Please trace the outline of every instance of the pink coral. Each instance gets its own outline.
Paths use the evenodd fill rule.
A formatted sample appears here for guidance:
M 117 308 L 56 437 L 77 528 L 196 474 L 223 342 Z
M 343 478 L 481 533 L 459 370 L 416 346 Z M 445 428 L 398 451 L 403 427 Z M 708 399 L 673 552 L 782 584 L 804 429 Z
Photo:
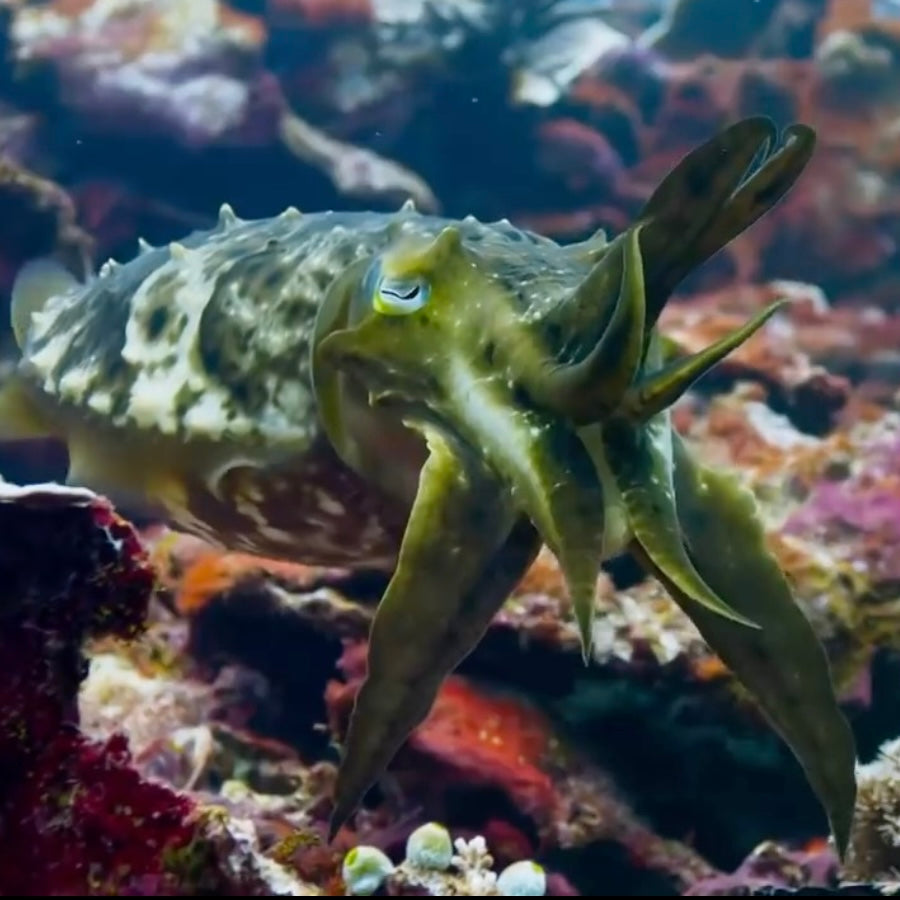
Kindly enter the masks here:
M 822 479 L 814 486 L 805 500 L 785 523 L 784 533 L 802 536 L 846 548 L 846 559 L 866 566 L 872 576 L 881 581 L 894 580 L 900 577 L 900 557 L 896 550 L 900 541 L 900 425 L 889 417 L 878 426 L 871 442 L 863 446 L 863 458 L 851 461 L 849 470 L 843 473 L 837 471 L 833 479 Z

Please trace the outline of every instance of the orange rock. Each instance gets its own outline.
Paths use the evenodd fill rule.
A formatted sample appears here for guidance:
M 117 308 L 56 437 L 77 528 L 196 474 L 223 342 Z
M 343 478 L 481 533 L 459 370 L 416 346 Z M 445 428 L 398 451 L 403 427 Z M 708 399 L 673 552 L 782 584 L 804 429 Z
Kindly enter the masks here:
M 548 724 L 540 713 L 515 697 L 490 694 L 460 676 L 451 676 L 443 686 L 429 716 L 410 738 L 409 749 L 426 757 L 441 773 L 440 784 L 445 787 L 455 782 L 467 785 L 498 788 L 506 793 L 518 809 L 541 825 L 551 821 L 557 808 L 558 798 L 553 782 L 544 769 L 558 750 Z
M 836 31 L 854 29 L 867 24 L 873 20 L 872 0 L 832 0 L 828 5 L 827 15 L 821 20 L 817 33 L 817 39 L 821 41 L 826 36 Z
M 303 565 L 241 553 L 224 553 L 212 551 L 199 555 L 183 575 L 177 592 L 176 603 L 178 610 L 186 615 L 194 615 L 203 609 L 212 598 L 231 589 L 240 579 L 258 576 L 268 576 L 284 579 L 289 582 L 306 584 L 315 570 Z

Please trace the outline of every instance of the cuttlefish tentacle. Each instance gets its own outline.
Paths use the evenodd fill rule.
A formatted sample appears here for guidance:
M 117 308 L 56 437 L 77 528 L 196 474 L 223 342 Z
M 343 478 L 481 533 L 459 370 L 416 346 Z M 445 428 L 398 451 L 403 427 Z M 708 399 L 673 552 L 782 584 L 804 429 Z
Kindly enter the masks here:
M 658 291 L 661 311 L 669 294 L 687 273 L 712 256 L 745 230 L 770 209 L 785 195 L 808 164 L 815 150 L 817 136 L 811 127 L 797 123 L 785 128 L 781 147 L 773 153 L 748 177 L 736 189 L 716 213 L 708 225 L 692 244 L 690 250 L 664 275 L 653 282 L 651 303 L 656 301 Z
M 332 836 L 354 810 L 412 730 L 427 716 L 442 681 L 479 642 L 490 622 L 538 552 L 541 540 L 530 526 L 516 519 L 507 490 L 475 459 L 459 452 L 434 428 L 422 425 L 430 453 L 420 475 L 420 487 L 404 536 L 395 573 L 379 605 L 370 631 L 367 676 L 357 696 L 344 746 L 344 760 L 337 782 L 331 824 Z
M 516 510 L 527 515 L 560 563 L 577 621 L 584 660 L 590 656 L 597 583 L 604 543 L 605 507 L 601 482 L 587 450 L 575 430 L 566 423 L 516 404 L 504 379 L 482 375 L 460 360 L 451 358 L 446 366 L 447 397 L 434 405 L 444 421 L 454 422 L 454 429 L 505 485 Z M 385 351 L 378 339 L 378 327 L 366 323 L 354 331 L 338 331 L 324 340 L 319 348 L 322 359 L 342 357 L 365 367 Z M 385 394 L 377 402 L 389 408 L 391 395 Z
M 489 464 L 509 486 L 516 508 L 527 515 L 557 559 L 562 570 L 578 626 L 583 658 L 586 662 L 591 654 L 597 583 L 603 549 L 605 528 L 605 506 L 601 482 L 589 454 L 575 431 L 562 422 L 541 415 L 533 410 L 516 408 L 497 382 L 473 379 L 462 367 L 455 378 L 460 402 L 458 421 L 465 421 L 471 441 L 478 441 Z
M 401 555 L 371 631 L 369 671 L 353 712 L 338 781 L 333 829 L 343 822 L 431 706 L 443 679 L 475 645 L 544 542 L 557 554 L 572 597 L 585 657 L 590 653 L 596 575 L 602 558 L 628 549 L 660 580 L 759 703 L 796 753 L 830 817 L 839 852 L 844 852 L 854 800 L 854 742 L 834 696 L 825 655 L 768 551 L 750 499 L 731 482 L 696 465 L 672 429 L 668 407 L 708 368 L 753 333 L 773 310 L 693 357 L 679 358 L 656 331 L 660 315 L 677 283 L 778 201 L 810 159 L 813 131 L 793 125 L 777 150 L 773 123 L 758 117 L 734 124 L 679 162 L 629 228 L 607 245 L 600 237 L 570 248 L 505 223 L 456 222 L 414 213 L 327 213 L 238 222 L 226 206 L 219 227 L 103 270 L 82 286 L 43 265 L 26 266 L 13 291 L 11 323 L 22 357 L 0 392 L 0 433 L 9 438 L 60 437 L 70 446 L 71 476 L 140 493 L 201 536 L 316 565 L 390 566 Z M 131 466 L 97 466 L 122 444 L 135 449 Z
M 315 359 L 327 430 L 350 465 L 359 465 L 373 483 L 392 489 L 384 475 L 407 423 L 427 435 L 428 450 L 394 578 L 376 614 L 369 651 L 370 669 L 354 709 L 338 783 L 333 828 L 342 823 L 428 710 L 444 677 L 471 650 L 542 544 L 554 551 L 568 583 L 586 661 L 591 651 L 596 580 L 602 558 L 625 549 L 654 574 L 758 701 L 796 753 L 830 818 L 842 854 L 854 803 L 853 737 L 838 708 L 823 651 L 765 546 L 763 532 L 746 499 L 730 481 L 694 465 L 672 427 L 670 406 L 705 372 L 759 329 L 780 303 L 695 355 L 680 358 L 656 330 L 658 316 L 678 281 L 778 200 L 806 164 L 814 142 L 808 129 L 791 128 L 784 148 L 768 156 L 776 131 L 766 119 L 751 119 L 731 127 L 684 160 L 651 199 L 637 223 L 602 252 L 584 249 L 547 260 L 553 303 L 539 296 L 539 287 L 496 272 L 491 253 L 456 225 L 411 242 L 402 236 L 374 260 L 360 282 L 354 273 L 315 336 Z M 362 405 L 380 415 L 401 409 L 401 418 L 376 420 L 390 435 L 390 453 L 356 422 Z M 503 258 L 514 251 L 505 245 L 493 250 Z M 447 546 L 467 548 L 456 560 Z
M 507 372 L 499 373 L 458 352 L 472 337 L 464 328 L 471 328 L 457 312 L 452 294 L 436 290 L 426 315 L 419 318 L 371 314 L 354 325 L 322 336 L 316 351 L 318 369 L 324 373 L 340 369 L 369 384 L 372 402 L 389 409 L 392 396 L 401 401 L 412 392 L 428 392 L 432 413 L 476 453 L 508 488 L 516 510 L 528 516 L 559 560 L 578 623 L 584 659 L 590 654 L 596 590 L 605 533 L 605 507 L 601 482 L 590 457 L 572 424 L 516 399 L 516 382 Z M 457 229 L 446 228 L 427 246 L 418 249 L 408 257 L 418 273 L 458 269 L 460 278 L 473 279 L 470 260 L 460 244 Z M 431 337 L 434 351 L 426 365 L 412 357 L 423 330 Z M 379 369 L 389 368 L 397 383 L 383 388 L 378 386 Z M 443 330 L 440 343 L 431 333 L 437 329 Z
M 827 655 L 808 620 L 792 596 L 788 583 L 766 545 L 764 532 L 756 516 L 753 497 L 728 474 L 715 472 L 695 462 L 679 434 L 672 434 L 674 481 L 680 527 L 694 566 L 714 591 L 728 598 L 732 607 L 761 626 L 756 629 L 747 629 L 703 607 L 656 564 L 638 540 L 629 549 L 661 583 L 692 620 L 704 638 L 752 696 L 797 757 L 828 816 L 839 855 L 843 858 L 849 838 L 856 798 L 855 765 L 856 754 L 853 733 L 836 700 Z
M 672 272 L 690 272 L 704 260 L 696 257 L 695 245 L 709 231 L 728 199 L 737 189 L 755 158 L 763 157 L 777 135 L 773 123 L 765 117 L 750 117 L 730 126 L 687 154 L 663 179 L 640 210 L 633 227 L 642 226 L 642 251 L 647 264 L 645 276 L 647 284 L 647 328 L 653 327 L 668 297 L 662 289 L 670 284 Z M 585 337 L 593 334 L 597 327 L 598 299 L 605 300 L 616 289 L 616 274 L 609 270 L 608 259 L 626 238 L 624 233 L 614 240 L 587 280 L 574 291 L 570 299 L 557 313 L 557 322 L 569 332 Z

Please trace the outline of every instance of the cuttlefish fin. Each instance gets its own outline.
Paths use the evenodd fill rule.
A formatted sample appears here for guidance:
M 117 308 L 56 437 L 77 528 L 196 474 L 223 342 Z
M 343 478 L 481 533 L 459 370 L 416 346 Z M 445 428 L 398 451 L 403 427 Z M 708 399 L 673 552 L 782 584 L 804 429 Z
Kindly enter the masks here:
M 744 325 L 728 334 L 708 347 L 693 354 L 671 360 L 662 368 L 646 375 L 628 390 L 622 402 L 622 410 L 635 421 L 647 421 L 674 404 L 693 384 L 757 332 L 787 301 L 780 300 L 771 304 Z
M 7 441 L 29 440 L 60 437 L 59 428 L 52 420 L 38 405 L 29 389 L 19 379 L 14 372 L 11 377 L 0 386 L 0 440 Z
M 117 505 L 136 511 L 156 511 L 176 517 L 188 508 L 188 492 L 183 478 L 168 455 L 157 448 L 148 451 L 129 446 L 128 451 L 123 450 L 122 444 L 111 435 L 105 440 L 97 438 L 79 428 L 72 428 L 66 439 L 69 461 L 66 483 L 72 486 L 84 487 L 103 494 Z
M 667 580 L 698 604 L 716 615 L 753 629 L 759 627 L 746 613 L 735 610 L 710 587 L 694 566 L 685 548 L 678 519 L 669 448 L 665 443 L 671 439 L 671 425 L 666 414 L 649 423 L 639 426 L 618 418 L 602 427 L 605 459 L 619 490 L 634 539 L 653 562 L 656 569 L 665 573 Z
M 809 621 L 792 596 L 788 582 L 766 546 L 764 531 L 756 516 L 754 499 L 732 476 L 705 468 L 696 462 L 678 434 L 673 437 L 674 480 L 679 521 L 693 563 L 713 590 L 726 597 L 740 614 L 752 618 L 761 628 L 748 630 L 706 609 L 680 588 L 637 542 L 631 551 L 653 572 L 698 628 L 705 640 L 751 694 L 800 762 L 829 819 L 839 855 L 843 858 L 848 844 L 856 797 L 854 734 L 838 705 L 827 656 Z
M 64 293 L 79 284 L 78 280 L 59 262 L 51 258 L 39 258 L 26 262 L 19 270 L 12 286 L 10 309 L 11 324 L 14 336 L 19 349 L 23 349 L 31 324 L 33 315 L 41 310 L 51 297 Z
M 17 347 L 21 350 L 25 345 L 34 314 L 40 312 L 50 298 L 78 284 L 74 275 L 53 259 L 30 260 L 20 268 L 13 285 L 9 311 L 10 323 Z M 18 373 L 14 372 L 0 387 L 0 440 L 11 441 L 62 437 L 60 424 L 40 408 L 34 394 L 20 378 Z
M 541 540 L 524 517 L 518 520 L 508 498 L 508 491 L 474 459 L 462 457 L 437 430 L 423 427 L 429 450 L 393 577 L 378 607 L 370 632 L 367 676 L 356 698 L 339 771 L 330 828 L 332 837 L 358 805 L 412 730 L 425 719 L 445 678 L 478 643 L 493 618 L 537 554 Z
M 19 270 L 12 287 L 10 306 L 10 324 L 17 346 L 21 350 L 25 345 L 33 316 L 41 311 L 50 298 L 78 284 L 77 279 L 56 260 L 41 258 L 26 262 Z M 24 440 L 62 437 L 59 424 L 40 408 L 33 394 L 14 371 L 0 388 L 0 440 Z

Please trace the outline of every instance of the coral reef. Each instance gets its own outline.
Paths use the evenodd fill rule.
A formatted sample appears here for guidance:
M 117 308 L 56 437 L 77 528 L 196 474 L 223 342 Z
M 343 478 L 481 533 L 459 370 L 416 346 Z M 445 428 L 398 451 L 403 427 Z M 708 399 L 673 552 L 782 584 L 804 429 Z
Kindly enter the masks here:
M 815 126 L 819 148 L 800 182 L 778 207 L 681 285 L 660 326 L 684 352 L 703 348 L 781 296 L 791 301 L 751 340 L 695 385 L 674 411 L 674 424 L 702 460 L 735 471 L 756 498 L 770 545 L 825 646 L 860 748 L 858 812 L 849 859 L 840 867 L 796 762 L 771 735 L 753 704 L 668 595 L 622 560 L 612 560 L 597 586 L 592 664 L 585 670 L 562 578 L 549 552 L 542 553 L 360 811 L 329 846 L 325 839 L 339 742 L 365 670 L 366 639 L 384 576 L 304 567 L 210 547 L 81 491 L 38 483 L 65 475 L 65 454 L 51 442 L 0 446 L 0 472 L 27 489 L 0 482 L 0 894 L 343 895 L 353 888 L 345 864 L 355 849 L 383 870 L 376 891 L 389 894 L 516 893 L 507 883 L 542 867 L 545 895 L 889 895 L 896 888 L 898 857 L 900 617 L 900 256 L 900 37 L 895 4 L 863 0 L 768 0 L 744 6 L 719 28 L 715 0 L 417 0 L 411 3 L 350 0 L 8 0 L 0 3 L 0 306 L 22 262 L 52 255 L 82 278 L 107 257 L 130 258 L 141 236 L 157 245 L 212 223 L 223 200 L 248 217 L 270 215 L 295 202 L 302 209 L 392 208 L 411 196 L 423 210 L 500 219 L 567 241 L 626 226 L 672 163 L 724 124 L 751 113 Z
M 900 836 L 898 812 L 900 808 L 900 741 L 893 739 L 880 746 L 877 758 L 859 769 L 858 780 L 860 790 L 853 836 L 846 871 L 848 877 L 864 881 L 883 881 L 896 880 L 900 867 Z

